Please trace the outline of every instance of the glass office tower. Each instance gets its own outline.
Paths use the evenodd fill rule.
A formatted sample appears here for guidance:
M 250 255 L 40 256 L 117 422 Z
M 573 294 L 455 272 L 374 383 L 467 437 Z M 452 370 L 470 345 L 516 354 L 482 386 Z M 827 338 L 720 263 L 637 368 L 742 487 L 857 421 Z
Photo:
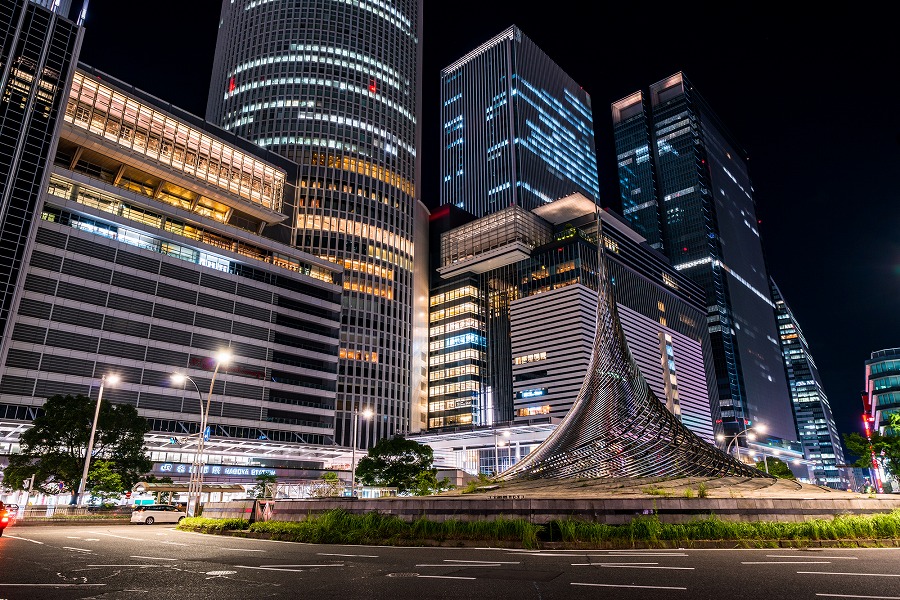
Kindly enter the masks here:
M 649 108 L 642 94 L 632 94 L 611 105 L 622 196 L 639 196 L 635 204 L 624 204 L 624 215 L 638 231 L 653 232 L 658 228 L 661 236 L 660 246 L 675 268 L 704 287 L 708 309 L 708 324 L 713 347 L 723 423 L 726 435 L 735 435 L 754 423 L 764 423 L 772 435 L 785 440 L 797 439 L 767 274 L 757 223 L 753 191 L 742 150 L 682 73 L 677 73 L 649 87 Z M 637 179 L 633 166 L 646 158 L 653 163 L 654 186 L 652 199 L 645 188 L 651 178 Z M 652 224 L 654 214 L 658 215 L 658 224 Z
M 480 218 L 514 204 L 529 210 L 575 192 L 580 192 L 597 203 L 599 192 L 591 102 L 587 93 L 514 25 L 441 71 L 440 204 L 453 204 Z
M 83 31 L 80 26 L 54 12 L 27 0 L 0 2 L 0 339 L 5 332 L 10 316 L 11 305 L 22 269 L 22 262 L 38 199 L 47 177 L 47 162 L 53 151 L 60 110 L 65 98 L 65 90 L 79 50 Z
M 421 0 L 334 2 L 271 0 L 223 0 L 206 119 L 299 164 L 295 246 L 345 267 L 335 438 L 338 444 L 350 445 L 354 411 L 370 407 L 376 414 L 372 421 L 360 420 L 359 443 L 364 447 L 394 433 L 409 431 L 414 370 L 424 370 L 424 360 L 412 355 L 413 269 L 413 233 L 418 195 L 420 124 L 421 21 L 423 8 Z
M 776 305 L 776 314 L 779 330 L 779 338 L 782 349 L 799 439 L 803 447 L 805 458 L 809 461 L 810 480 L 817 484 L 837 489 L 848 489 L 849 477 L 837 466 L 845 463 L 841 442 L 827 396 L 824 391 L 820 376 L 803 333 L 790 307 L 785 301 L 778 286 L 770 279 L 773 300 Z

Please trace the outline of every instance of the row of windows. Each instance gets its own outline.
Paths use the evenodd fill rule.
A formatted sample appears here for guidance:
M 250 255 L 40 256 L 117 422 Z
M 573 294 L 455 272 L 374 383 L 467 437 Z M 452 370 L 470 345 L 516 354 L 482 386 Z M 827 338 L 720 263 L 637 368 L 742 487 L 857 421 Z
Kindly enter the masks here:
M 285 174 L 271 166 L 134 99 L 124 95 L 76 71 L 74 76 L 65 115 L 66 121 L 176 168 L 277 212 L 281 207 Z
M 166 217 L 143 208 L 129 204 L 117 197 L 106 194 L 99 190 L 85 186 L 78 185 L 53 175 L 48 190 L 49 194 L 68 199 L 72 198 L 77 202 L 158 229 L 237 253 L 249 258 L 272 264 L 328 282 L 333 283 L 333 273 L 319 267 L 237 240 L 210 231 L 196 226 Z M 227 259 L 220 257 L 206 259 L 214 264 L 228 264 Z

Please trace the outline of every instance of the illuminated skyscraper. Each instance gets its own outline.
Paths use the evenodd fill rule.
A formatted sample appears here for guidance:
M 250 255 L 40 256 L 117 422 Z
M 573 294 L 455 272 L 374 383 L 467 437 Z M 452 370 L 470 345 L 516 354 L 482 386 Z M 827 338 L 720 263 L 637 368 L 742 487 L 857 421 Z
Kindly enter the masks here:
M 47 163 L 55 145 L 54 135 L 59 124 L 59 111 L 64 104 L 65 90 L 80 47 L 83 31 L 80 25 L 41 5 L 24 0 L 4 1 L 0 4 L 0 337 L 4 334 L 7 325 L 38 198 L 47 180 Z
M 420 421 L 409 417 L 424 388 L 424 347 L 414 352 L 413 312 L 416 302 L 425 302 L 427 293 L 414 294 L 414 231 L 425 210 L 418 198 L 422 0 L 331 2 L 272 0 L 223 0 L 218 38 L 207 109 L 207 119 L 244 138 L 299 163 L 296 219 L 297 232 L 294 246 L 345 267 L 335 442 L 349 446 L 353 411 L 374 408 L 375 420 L 360 422 L 360 445 L 369 446 L 377 439 L 416 428 Z
M 825 393 L 819 372 L 811 354 L 805 337 L 790 307 L 785 301 L 778 286 L 770 279 L 773 299 L 776 305 L 776 316 L 779 329 L 779 338 L 783 354 L 797 429 L 806 459 L 810 462 L 810 478 L 814 483 L 838 489 L 847 489 L 850 478 L 837 466 L 845 463 L 842 446 L 828 399 Z
M 453 204 L 480 218 L 513 205 L 529 210 L 579 191 L 593 201 L 598 202 L 599 189 L 590 96 L 517 27 L 511 26 L 441 71 L 440 205 Z
M 705 291 L 710 336 L 713 346 L 721 414 L 726 434 L 736 434 L 751 424 L 763 422 L 774 437 L 794 441 L 797 436 L 779 343 L 774 308 L 757 223 L 753 192 L 744 154 L 700 95 L 680 72 L 649 87 L 649 107 L 643 92 L 637 92 L 611 104 L 624 217 L 655 246 L 667 255 L 675 269 L 701 285 Z

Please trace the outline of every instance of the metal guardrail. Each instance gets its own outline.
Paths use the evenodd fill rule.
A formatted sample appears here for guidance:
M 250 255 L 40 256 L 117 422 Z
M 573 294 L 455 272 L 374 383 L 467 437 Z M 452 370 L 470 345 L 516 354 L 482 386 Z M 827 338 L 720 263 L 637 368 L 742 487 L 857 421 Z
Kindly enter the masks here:
M 131 517 L 132 507 L 119 507 L 112 509 L 99 509 L 88 507 L 64 506 L 48 505 L 50 506 L 32 505 L 9 515 L 19 522 L 28 521 L 57 521 L 70 520 L 75 518 L 92 519 L 127 519 Z

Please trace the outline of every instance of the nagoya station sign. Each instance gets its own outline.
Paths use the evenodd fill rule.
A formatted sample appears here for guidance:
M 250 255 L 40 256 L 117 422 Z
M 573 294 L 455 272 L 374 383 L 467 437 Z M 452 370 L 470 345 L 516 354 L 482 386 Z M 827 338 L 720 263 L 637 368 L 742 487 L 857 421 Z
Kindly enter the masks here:
M 269 468 L 242 466 L 210 465 L 204 465 L 202 470 L 204 474 L 217 476 L 236 477 L 254 477 L 260 475 L 275 475 L 277 471 L 273 468 Z M 170 463 L 154 463 L 153 471 L 161 473 L 164 475 L 186 475 L 192 473 L 194 469 L 193 465 L 185 463 Z

